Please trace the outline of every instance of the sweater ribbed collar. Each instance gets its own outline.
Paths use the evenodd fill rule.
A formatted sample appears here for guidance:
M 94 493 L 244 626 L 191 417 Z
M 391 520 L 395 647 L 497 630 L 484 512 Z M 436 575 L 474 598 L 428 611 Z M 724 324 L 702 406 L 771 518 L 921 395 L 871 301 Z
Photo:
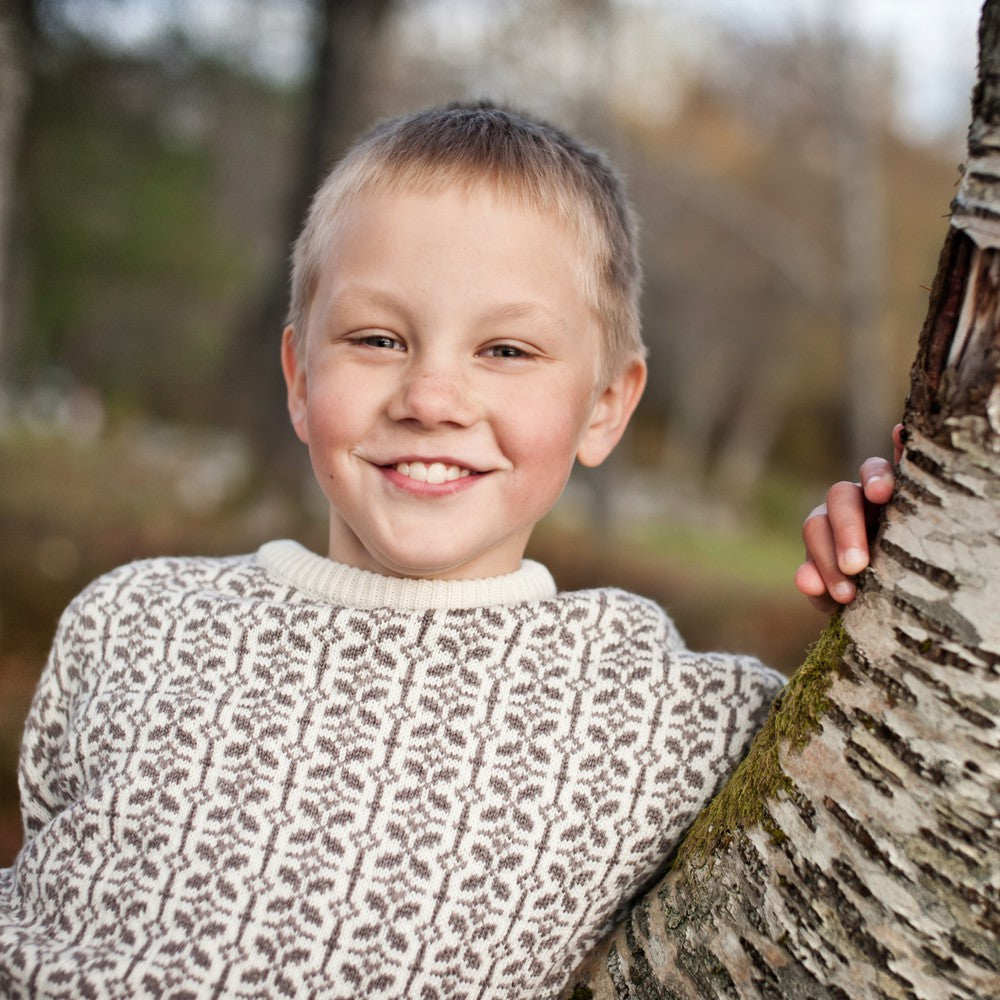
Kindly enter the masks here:
M 550 573 L 542 564 L 529 560 L 522 561 L 520 569 L 505 576 L 466 580 L 436 580 L 389 577 L 345 565 L 317 555 L 291 539 L 267 542 L 258 550 L 257 559 L 269 574 L 313 597 L 333 605 L 363 609 L 391 607 L 403 610 L 453 609 L 517 604 L 548 599 L 556 594 L 556 585 Z

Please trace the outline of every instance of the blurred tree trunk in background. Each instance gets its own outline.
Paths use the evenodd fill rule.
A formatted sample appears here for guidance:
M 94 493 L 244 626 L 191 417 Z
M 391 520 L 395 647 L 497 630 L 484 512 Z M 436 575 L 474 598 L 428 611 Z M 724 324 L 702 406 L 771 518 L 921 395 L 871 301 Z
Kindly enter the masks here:
M 855 603 L 833 622 L 793 679 L 748 756 L 687 837 L 669 874 L 584 961 L 563 994 L 575 998 L 775 998 L 823 1000 L 866 998 L 974 999 L 1000 995 L 1000 618 L 997 601 L 1000 584 L 1000 266 L 1000 0 L 986 0 L 980 32 L 981 58 L 966 172 L 955 204 L 913 370 L 905 418 L 907 441 L 897 488 Z
M 878 122 L 887 116 L 879 103 L 886 100 L 873 54 L 847 29 L 843 8 L 832 1 L 825 18 L 826 35 L 814 73 L 817 117 L 825 122 L 830 139 L 831 170 L 838 226 L 831 260 L 793 225 L 746 198 L 724 192 L 713 214 L 730 216 L 732 233 L 774 265 L 775 273 L 804 301 L 837 314 L 843 331 L 844 441 L 849 460 L 855 464 L 884 447 L 890 416 L 887 331 L 884 316 L 885 207 L 881 176 Z M 788 339 L 801 336 L 801 331 L 772 329 L 759 336 L 754 346 L 760 357 L 740 365 L 743 397 L 734 408 L 729 403 L 710 479 L 711 490 L 735 497 L 751 497 L 762 483 L 790 394 L 789 381 L 797 376 L 782 361 L 793 352 Z M 740 230 L 751 231 L 751 212 L 756 233 L 752 240 L 744 239 Z M 775 323 L 777 317 L 767 315 L 765 322 Z M 781 300 L 776 288 L 771 301 Z
M 841 239 L 840 305 L 845 338 L 845 434 L 849 459 L 857 464 L 883 447 L 886 427 L 891 421 L 887 388 L 888 351 L 884 312 L 885 209 L 876 131 L 877 70 L 873 55 L 849 37 L 840 19 L 844 16 L 839 5 L 832 4 L 829 19 L 835 37 L 831 40 L 828 84 L 830 127 L 836 159 L 837 196 Z
M 288 422 L 279 359 L 280 337 L 288 307 L 288 271 L 290 247 L 300 230 L 312 194 L 335 159 L 368 123 L 367 83 L 378 62 L 375 55 L 380 29 L 397 0 L 317 0 L 314 32 L 314 66 L 305 98 L 298 163 L 288 204 L 287 225 L 282 256 L 275 262 L 273 278 L 258 300 L 249 303 L 246 316 L 232 340 L 230 372 L 243 391 L 235 398 L 245 401 L 233 416 L 252 436 L 251 443 L 259 458 L 266 464 L 297 448 Z M 287 483 L 295 489 L 299 483 Z
M 687 476 L 709 496 L 722 495 L 732 499 L 735 511 L 759 489 L 788 408 L 789 384 L 799 374 L 787 359 L 795 356 L 795 342 L 802 332 L 775 303 L 793 300 L 818 311 L 836 308 L 835 261 L 801 223 L 728 180 L 672 169 L 667 182 L 673 197 L 692 207 L 696 213 L 765 265 L 764 277 L 758 279 L 757 302 L 741 316 L 740 327 L 711 356 L 712 365 L 699 364 L 709 349 L 697 338 L 673 348 L 680 367 L 689 373 L 676 391 L 685 420 L 684 434 L 690 451 L 701 463 Z M 718 299 L 701 289 L 696 308 L 710 311 L 721 306 Z
M 15 299 L 14 250 L 18 240 L 17 177 L 26 114 L 31 90 L 36 22 L 33 0 L 0 0 L 0 382 L 4 377 L 12 358 L 17 324 Z

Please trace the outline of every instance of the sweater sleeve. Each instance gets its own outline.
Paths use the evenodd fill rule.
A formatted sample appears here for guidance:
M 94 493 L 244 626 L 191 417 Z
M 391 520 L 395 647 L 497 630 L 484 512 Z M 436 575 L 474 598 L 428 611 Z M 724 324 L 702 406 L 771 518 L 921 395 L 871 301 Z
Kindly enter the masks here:
M 78 767 L 73 764 L 69 743 L 75 687 L 80 675 L 81 642 L 79 625 L 81 616 L 85 616 L 82 594 L 63 613 L 27 717 L 19 758 L 19 782 L 25 843 L 30 842 L 44 826 L 79 795 L 82 776 Z

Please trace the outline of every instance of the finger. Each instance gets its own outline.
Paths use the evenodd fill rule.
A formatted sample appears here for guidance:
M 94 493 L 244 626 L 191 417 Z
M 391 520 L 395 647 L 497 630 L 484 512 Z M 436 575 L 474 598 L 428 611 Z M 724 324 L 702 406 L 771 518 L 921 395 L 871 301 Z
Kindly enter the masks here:
M 895 483 L 892 465 L 885 459 L 874 457 L 866 460 L 861 466 L 859 470 L 864 499 L 877 506 L 882 506 L 891 498 Z
M 806 547 L 807 561 L 811 561 L 822 580 L 826 590 L 834 600 L 840 603 L 848 603 L 855 595 L 855 586 L 842 569 L 840 565 L 836 548 L 833 528 L 825 505 L 812 512 L 803 525 L 802 536 Z M 866 550 L 863 554 L 867 562 Z
M 830 544 L 835 553 L 835 563 L 841 574 L 854 575 L 868 566 L 868 540 L 866 516 L 862 490 L 858 483 L 840 482 L 832 486 L 827 495 L 827 514 L 831 536 Z M 825 579 L 829 579 L 823 565 L 819 564 Z M 834 597 L 839 599 L 838 594 L 831 588 Z
M 795 575 L 795 584 L 798 590 L 807 597 L 822 597 L 827 595 L 826 585 L 815 563 L 810 559 L 806 559 L 797 569 Z
M 825 614 L 831 613 L 838 605 L 827 593 L 825 584 L 814 564 L 810 559 L 798 566 L 795 576 L 796 587 L 807 597 L 809 601 L 816 609 Z
M 903 431 L 905 426 L 901 423 L 897 423 L 893 429 L 892 436 L 894 448 L 894 464 L 898 465 L 902 456 L 904 446 Z

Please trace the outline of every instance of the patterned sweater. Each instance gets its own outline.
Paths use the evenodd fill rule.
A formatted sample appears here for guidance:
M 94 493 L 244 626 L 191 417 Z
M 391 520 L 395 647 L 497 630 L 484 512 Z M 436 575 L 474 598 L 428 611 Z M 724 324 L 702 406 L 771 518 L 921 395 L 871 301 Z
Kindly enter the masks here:
M 680 835 L 742 754 L 782 681 L 752 658 L 688 652 L 663 610 L 647 600 L 610 588 L 558 594 L 546 569 L 529 561 L 507 578 L 450 582 L 391 579 L 344 567 L 285 541 L 268 543 L 254 557 L 154 559 L 122 567 L 91 584 L 65 612 L 26 725 L 20 775 L 27 842 L 0 880 L 0 995 L 18 997 L 295 997 L 534 998 L 556 992 L 621 907 L 662 865 Z

